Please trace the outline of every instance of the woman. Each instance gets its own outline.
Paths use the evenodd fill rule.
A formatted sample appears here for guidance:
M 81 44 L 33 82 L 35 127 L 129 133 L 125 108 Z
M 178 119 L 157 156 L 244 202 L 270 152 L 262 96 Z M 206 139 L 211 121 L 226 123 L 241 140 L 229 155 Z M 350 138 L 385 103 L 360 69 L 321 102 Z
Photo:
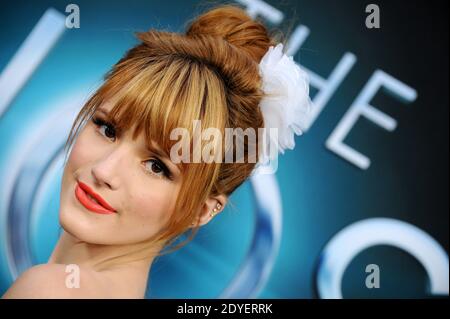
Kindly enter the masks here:
M 239 161 L 235 148 L 231 150 L 235 159 L 232 163 L 222 160 L 238 141 L 224 141 L 225 128 L 257 129 L 267 127 L 280 129 L 275 142 L 281 151 L 294 146 L 294 133 L 301 134 L 301 123 L 310 105 L 306 75 L 292 60 L 281 54 L 282 44 L 273 49 L 276 41 L 262 24 L 253 20 L 240 8 L 224 5 L 206 12 L 193 21 L 184 35 L 152 30 L 137 34 L 141 41 L 122 58 L 105 77 L 105 81 L 82 108 L 73 125 L 66 144 L 71 151 L 64 169 L 60 199 L 60 220 L 63 232 L 47 264 L 34 266 L 20 276 L 3 297 L 8 298 L 144 298 L 149 271 L 155 257 L 179 248 L 192 239 L 199 227 L 206 224 L 224 208 L 231 193 L 248 178 L 255 168 L 256 161 L 251 161 L 252 155 L 262 162 L 266 143 L 275 141 L 272 135 L 266 141 L 242 139 L 244 161 Z M 223 134 L 213 142 L 214 161 L 174 161 L 174 147 L 178 140 L 173 138 L 173 131 L 182 127 L 190 134 L 195 130 L 195 121 L 201 121 L 201 127 L 214 128 Z M 187 150 L 195 150 L 199 144 L 189 134 Z M 188 240 L 171 247 L 179 237 L 189 231 Z M 258 155 L 253 153 L 254 145 L 258 145 Z

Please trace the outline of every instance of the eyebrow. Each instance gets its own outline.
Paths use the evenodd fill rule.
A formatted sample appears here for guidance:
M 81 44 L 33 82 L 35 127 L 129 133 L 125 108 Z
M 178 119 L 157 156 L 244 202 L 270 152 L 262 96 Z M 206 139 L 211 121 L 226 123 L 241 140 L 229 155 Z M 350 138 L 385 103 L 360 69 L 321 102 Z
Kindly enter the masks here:
M 154 153 L 159 156 L 167 159 L 171 159 L 170 158 L 167 153 L 163 150 L 156 146 L 147 145 L 146 148 L 148 151 Z
M 98 112 L 102 113 L 109 118 L 109 111 L 101 107 L 98 107 L 96 110 L 96 112 Z

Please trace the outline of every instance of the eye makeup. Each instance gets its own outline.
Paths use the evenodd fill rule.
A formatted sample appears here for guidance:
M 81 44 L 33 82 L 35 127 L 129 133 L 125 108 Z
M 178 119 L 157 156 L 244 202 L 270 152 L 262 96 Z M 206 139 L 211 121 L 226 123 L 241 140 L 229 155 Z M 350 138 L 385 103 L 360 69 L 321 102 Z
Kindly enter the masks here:
M 105 120 L 101 117 L 97 115 L 93 115 L 92 120 L 93 124 L 97 127 L 98 132 L 103 136 L 111 140 L 115 141 L 117 137 L 117 131 L 113 123 L 107 120 Z M 144 161 L 144 163 L 152 163 L 150 171 L 145 164 L 146 173 L 160 177 L 161 175 L 158 173 L 162 173 L 167 179 L 172 180 L 173 178 L 173 174 L 164 162 L 159 158 L 153 155 L 153 157 Z M 156 150 L 155 152 L 148 150 L 149 152 L 154 153 L 158 153 Z M 155 168 L 156 172 L 151 171 Z M 101 113 L 105 113 L 104 111 Z

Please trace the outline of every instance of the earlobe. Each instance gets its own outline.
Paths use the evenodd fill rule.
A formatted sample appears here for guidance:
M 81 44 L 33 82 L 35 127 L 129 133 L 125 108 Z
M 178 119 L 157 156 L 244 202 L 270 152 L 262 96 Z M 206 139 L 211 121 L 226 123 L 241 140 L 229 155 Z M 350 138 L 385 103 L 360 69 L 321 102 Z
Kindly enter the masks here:
M 215 206 L 210 214 L 210 217 L 212 217 L 220 211 L 222 207 L 221 203 L 218 202 L 216 205 L 216 208 Z
M 210 201 L 208 207 L 209 205 L 209 217 L 213 217 L 218 213 L 222 211 L 227 201 L 227 200 L 226 196 L 222 195 L 218 195 L 218 196 L 211 198 L 207 201 Z
M 207 199 L 203 205 L 201 215 L 197 224 L 197 226 L 201 226 L 204 225 L 210 221 L 211 221 L 214 216 L 223 210 L 224 206 L 225 206 L 227 201 L 227 197 L 224 195 L 217 195 L 219 196 L 212 197 Z M 190 225 L 192 226 L 196 225 L 196 223 L 195 222 Z

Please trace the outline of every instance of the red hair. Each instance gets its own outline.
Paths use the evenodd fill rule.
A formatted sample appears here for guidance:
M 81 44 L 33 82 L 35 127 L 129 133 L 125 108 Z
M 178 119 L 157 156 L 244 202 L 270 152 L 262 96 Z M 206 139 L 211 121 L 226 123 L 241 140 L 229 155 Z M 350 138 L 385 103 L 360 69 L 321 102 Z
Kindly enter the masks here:
M 202 126 L 218 128 L 223 134 L 225 128 L 252 128 L 256 131 L 265 125 L 258 105 L 263 96 L 258 66 L 259 62 L 270 46 L 276 45 L 275 35 L 271 36 L 263 24 L 250 18 L 241 8 L 230 5 L 223 5 L 203 13 L 192 21 L 184 34 L 153 30 L 137 33 L 140 43 L 129 50 L 121 60 L 106 74 L 104 83 L 92 96 L 81 110 L 72 126 L 66 145 L 70 147 L 84 122 L 91 117 L 99 105 L 111 98 L 115 103 L 110 115 L 120 130 L 126 130 L 136 124 L 133 136 L 144 133 L 148 143 L 154 141 L 168 153 L 175 142 L 169 138 L 172 129 L 182 127 L 192 132 L 193 120 L 201 120 Z M 255 165 L 251 162 L 237 163 L 225 163 L 182 163 L 183 180 L 172 217 L 156 240 L 171 244 L 179 235 L 190 229 L 191 222 L 196 222 L 201 206 L 208 197 L 220 194 L 229 195 L 249 177 Z M 196 226 L 188 240 L 173 248 L 179 248 L 191 240 L 197 231 Z M 248 153 L 249 145 L 244 141 L 244 153 Z

